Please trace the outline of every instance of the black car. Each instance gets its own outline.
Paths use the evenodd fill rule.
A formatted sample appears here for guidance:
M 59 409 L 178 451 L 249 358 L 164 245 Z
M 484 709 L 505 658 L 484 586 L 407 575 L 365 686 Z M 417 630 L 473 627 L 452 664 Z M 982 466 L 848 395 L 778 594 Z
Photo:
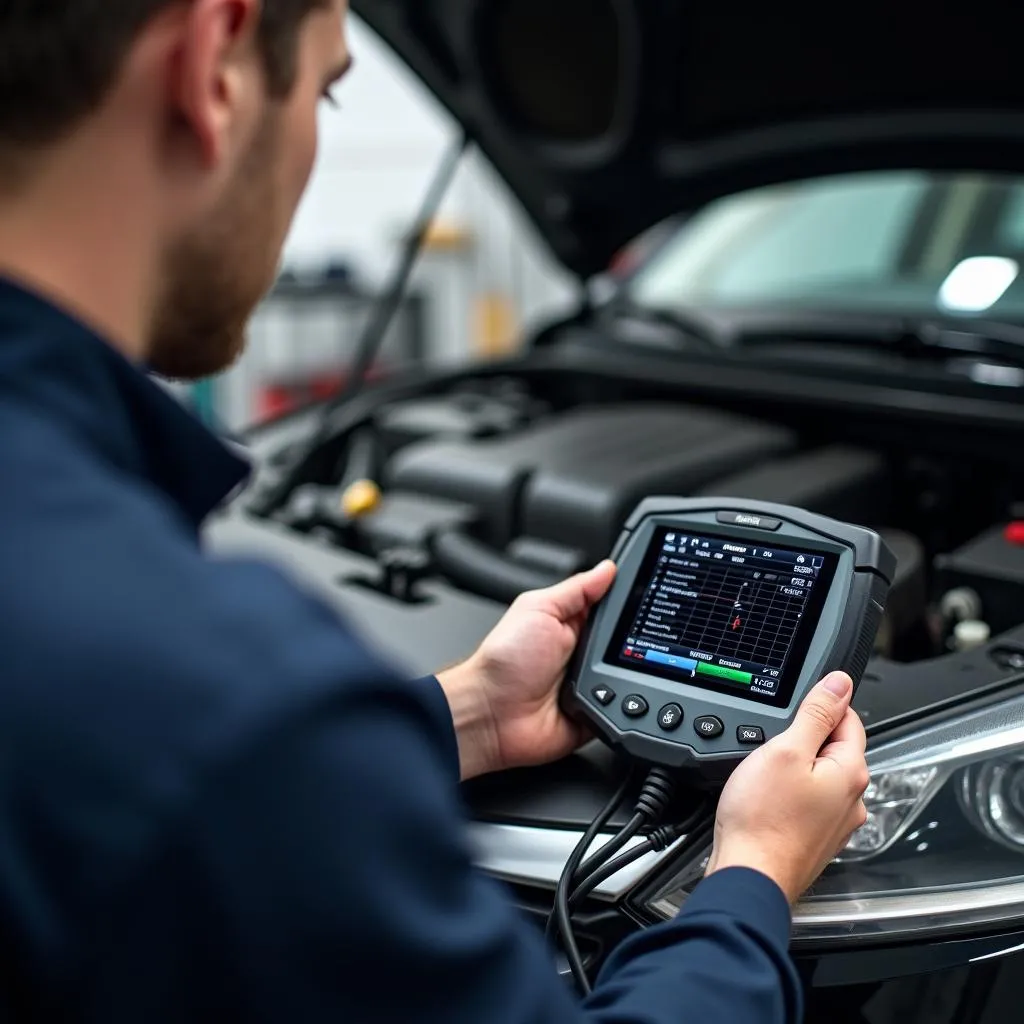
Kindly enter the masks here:
M 872 5 L 810 13 L 645 0 L 356 0 L 352 4 L 441 99 L 511 186 L 555 255 L 581 279 L 579 311 L 534 333 L 516 358 L 441 372 L 416 370 L 256 430 L 246 440 L 257 468 L 253 482 L 209 529 L 214 550 L 256 552 L 284 563 L 325 592 L 349 621 L 413 673 L 431 672 L 470 652 L 517 592 L 554 581 L 607 555 L 629 511 L 647 494 L 738 496 L 799 506 L 880 530 L 900 558 L 875 653 L 855 700 L 870 733 L 869 821 L 795 911 L 793 948 L 806 981 L 809 1022 L 996 1023 L 1019 1018 L 1015 972 L 1024 966 L 1024 279 L 1024 81 L 1016 62 L 1024 8 L 978 3 L 964 9 Z M 623 766 L 599 743 L 554 766 L 481 779 L 464 788 L 478 858 L 542 927 L 565 858 L 618 782 Z M 662 854 L 650 853 L 606 881 L 577 915 L 581 946 L 593 968 L 622 935 L 674 914 L 701 873 L 707 847 L 709 817 Z M 646 239 L 641 258 L 624 276 L 608 274 L 635 239 Z

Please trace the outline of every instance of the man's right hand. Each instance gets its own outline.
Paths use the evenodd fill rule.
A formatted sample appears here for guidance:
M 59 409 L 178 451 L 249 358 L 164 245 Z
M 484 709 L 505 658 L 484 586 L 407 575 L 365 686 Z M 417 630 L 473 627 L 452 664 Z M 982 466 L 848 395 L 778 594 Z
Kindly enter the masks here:
M 724 790 L 718 807 L 713 850 L 706 874 L 728 867 L 743 866 L 762 872 L 779 885 L 791 903 L 799 899 L 867 818 L 862 798 L 870 779 L 865 758 L 866 737 L 861 721 L 849 705 L 853 688 L 849 676 L 836 672 L 822 680 L 806 698 L 790 728 L 748 756 L 731 777 Z

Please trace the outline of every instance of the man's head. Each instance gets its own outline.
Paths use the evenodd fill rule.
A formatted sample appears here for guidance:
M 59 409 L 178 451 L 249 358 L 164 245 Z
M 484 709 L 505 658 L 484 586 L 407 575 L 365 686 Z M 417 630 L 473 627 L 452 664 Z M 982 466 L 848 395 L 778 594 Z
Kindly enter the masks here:
M 80 281 L 54 280 L 55 288 L 73 298 L 100 272 L 85 265 L 92 259 L 142 265 L 120 267 L 127 287 L 137 285 L 135 330 L 143 336 L 126 340 L 139 358 L 171 377 L 197 377 L 223 369 L 241 352 L 247 320 L 274 277 L 285 237 L 316 157 L 316 105 L 349 64 L 342 25 L 348 0 L 0 0 L 0 269 L 20 269 L 19 255 L 3 251 L 4 210 L 29 225 L 28 209 L 43 218 L 47 209 L 73 209 L 62 245 L 95 248 L 72 257 L 54 251 L 49 265 L 67 265 L 70 278 L 81 263 Z M 107 211 L 105 229 L 89 208 Z

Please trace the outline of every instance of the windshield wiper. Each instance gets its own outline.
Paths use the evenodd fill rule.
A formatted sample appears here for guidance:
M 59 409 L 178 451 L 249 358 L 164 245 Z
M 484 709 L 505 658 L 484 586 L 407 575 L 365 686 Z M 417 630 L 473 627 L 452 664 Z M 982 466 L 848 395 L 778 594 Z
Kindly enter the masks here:
M 599 308 L 597 312 L 608 319 L 667 329 L 671 336 L 695 342 L 702 347 L 720 349 L 723 341 L 713 323 L 697 314 L 682 310 L 650 306 L 638 303 L 624 294 L 620 294 Z
M 844 344 L 877 347 L 905 357 L 942 358 L 948 355 L 980 356 L 1003 360 L 1019 365 L 1024 364 L 1024 327 L 1000 321 L 930 317 L 843 315 L 836 314 L 796 316 L 788 314 L 784 316 L 767 315 L 763 322 L 737 328 L 731 335 L 731 342 L 739 347 L 764 344 Z

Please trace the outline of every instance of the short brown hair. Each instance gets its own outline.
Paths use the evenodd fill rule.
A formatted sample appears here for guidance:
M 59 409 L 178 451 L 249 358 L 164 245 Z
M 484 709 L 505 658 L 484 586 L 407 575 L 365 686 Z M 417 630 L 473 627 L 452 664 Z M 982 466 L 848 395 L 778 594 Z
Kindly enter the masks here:
M 52 143 L 100 105 L 111 87 L 135 39 L 153 17 L 168 7 L 191 0 L 0 0 L 0 151 Z M 298 32 L 307 13 L 324 6 L 327 0 L 262 0 L 259 40 L 270 91 L 277 96 L 289 93 L 296 75 Z

